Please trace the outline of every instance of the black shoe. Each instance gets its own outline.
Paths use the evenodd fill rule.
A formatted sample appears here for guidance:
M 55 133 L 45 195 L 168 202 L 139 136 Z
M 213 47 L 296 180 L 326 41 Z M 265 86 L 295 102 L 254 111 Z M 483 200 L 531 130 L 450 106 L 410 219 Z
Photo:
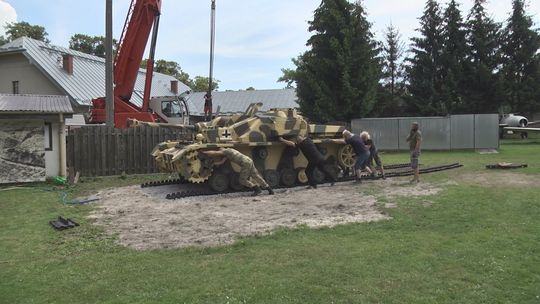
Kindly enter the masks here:
M 360 178 L 358 178 L 354 181 L 359 184 L 362 183 L 362 179 Z
M 270 187 L 268 187 L 264 190 L 267 190 L 269 195 L 274 195 L 274 192 L 272 188 Z
M 255 186 L 257 187 L 254 187 L 254 192 L 250 195 L 252 196 L 256 196 L 260 194 L 262 192 L 260 187 L 259 186 Z
M 307 189 L 317 189 L 317 185 L 311 185 L 306 188 Z
M 386 180 L 386 178 L 385 174 L 382 174 L 382 179 L 385 180 Z

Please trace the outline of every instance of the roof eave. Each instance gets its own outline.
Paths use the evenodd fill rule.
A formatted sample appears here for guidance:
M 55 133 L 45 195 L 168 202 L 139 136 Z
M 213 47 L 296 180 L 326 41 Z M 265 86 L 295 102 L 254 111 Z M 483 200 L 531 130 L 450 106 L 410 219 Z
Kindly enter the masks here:
M 0 49 L 0 56 L 4 55 L 8 55 L 20 53 L 24 53 L 26 50 L 25 48 L 21 48 L 19 49 Z

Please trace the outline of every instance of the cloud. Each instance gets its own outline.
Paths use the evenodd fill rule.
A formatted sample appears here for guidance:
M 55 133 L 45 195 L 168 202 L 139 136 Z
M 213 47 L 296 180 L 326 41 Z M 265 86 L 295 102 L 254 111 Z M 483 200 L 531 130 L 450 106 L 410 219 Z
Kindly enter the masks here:
M 3 0 L 0 0 L 0 35 L 5 35 L 5 30 L 4 26 L 8 23 L 11 22 L 15 22 L 17 19 L 17 15 L 15 10 L 10 4 Z

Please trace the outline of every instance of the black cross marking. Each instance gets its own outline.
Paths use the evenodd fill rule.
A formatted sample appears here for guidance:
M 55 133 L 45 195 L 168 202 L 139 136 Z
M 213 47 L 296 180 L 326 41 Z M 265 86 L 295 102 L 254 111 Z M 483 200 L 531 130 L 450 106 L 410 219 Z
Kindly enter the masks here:
M 228 138 L 229 137 L 233 134 L 229 133 L 228 129 L 226 129 L 225 132 L 222 133 L 222 137 Z

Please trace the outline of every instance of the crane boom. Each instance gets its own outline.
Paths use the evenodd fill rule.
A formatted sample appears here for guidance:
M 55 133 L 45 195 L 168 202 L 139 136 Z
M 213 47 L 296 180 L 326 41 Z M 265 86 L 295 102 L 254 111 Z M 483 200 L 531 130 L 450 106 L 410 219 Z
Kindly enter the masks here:
M 148 112 L 149 99 L 150 95 L 153 69 L 153 57 L 155 46 L 159 16 L 161 13 L 161 0 L 132 0 L 126 19 L 115 59 L 114 70 L 114 93 L 115 127 L 120 128 L 127 127 L 127 119 L 132 118 L 144 121 L 154 121 L 158 118 L 155 114 Z M 147 74 L 145 82 L 145 89 L 143 101 L 141 108 L 130 101 L 135 85 L 140 66 L 149 37 L 153 27 L 154 29 L 151 51 L 151 57 L 148 61 L 147 66 Z M 105 98 L 102 97 L 92 100 L 92 106 L 90 121 L 92 123 L 102 123 L 106 121 L 105 104 Z
M 115 60 L 115 69 L 114 73 L 115 87 L 115 95 L 126 101 L 130 100 L 135 84 L 140 66 L 151 30 L 160 14 L 161 8 L 161 0 L 133 0 L 126 21 Z

